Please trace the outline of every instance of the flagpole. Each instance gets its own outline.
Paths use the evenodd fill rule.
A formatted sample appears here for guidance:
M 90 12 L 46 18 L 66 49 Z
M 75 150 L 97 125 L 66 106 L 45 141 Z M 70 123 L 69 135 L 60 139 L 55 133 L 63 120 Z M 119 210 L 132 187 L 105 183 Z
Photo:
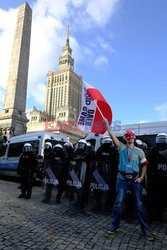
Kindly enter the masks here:
M 96 100 L 93 100 L 96 105 L 96 106 L 102 117 L 103 118 L 105 118 L 98 105 L 97 106 L 97 102 L 94 101 Z

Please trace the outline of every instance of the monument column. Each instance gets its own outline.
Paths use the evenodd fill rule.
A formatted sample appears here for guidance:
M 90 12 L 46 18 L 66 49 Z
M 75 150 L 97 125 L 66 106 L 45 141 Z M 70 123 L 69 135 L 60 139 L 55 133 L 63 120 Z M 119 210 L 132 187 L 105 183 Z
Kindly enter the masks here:
M 0 128 L 4 129 L 8 128 L 9 131 L 13 131 L 13 135 L 17 135 L 22 134 L 26 132 L 26 126 L 27 120 L 25 112 L 26 106 L 27 84 L 28 75 L 29 57 L 30 44 L 31 28 L 32 14 L 32 10 L 28 4 L 24 3 L 24 4 L 20 5 L 18 12 L 16 27 L 13 44 L 11 57 L 8 78 L 3 108 L 2 112 L 0 114 Z

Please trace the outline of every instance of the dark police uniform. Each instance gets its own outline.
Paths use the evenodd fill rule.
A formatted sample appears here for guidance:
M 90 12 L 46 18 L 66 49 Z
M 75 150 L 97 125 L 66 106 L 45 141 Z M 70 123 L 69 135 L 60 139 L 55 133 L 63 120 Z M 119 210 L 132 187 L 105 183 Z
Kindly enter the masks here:
M 35 171 L 37 166 L 37 162 L 35 154 L 31 151 L 29 152 L 23 152 L 20 157 L 18 165 L 18 169 L 17 171 L 21 178 L 21 196 L 20 194 L 19 198 L 24 198 L 28 199 L 31 198 L 33 181 L 33 175 Z
M 154 146 L 153 146 L 150 151 L 148 158 L 149 163 L 147 177 L 148 175 L 148 190 L 150 201 L 150 211 L 152 218 L 152 219 L 161 220 L 162 218 L 163 213 L 164 209 L 167 205 L 167 143 L 159 143 Z
M 114 201 L 115 195 L 115 189 L 117 172 L 118 160 L 118 152 L 115 148 L 111 143 L 105 143 L 98 149 L 96 155 L 95 166 L 92 172 L 91 185 L 91 189 L 93 189 L 93 195 L 95 199 L 96 203 L 95 207 L 91 210 L 94 212 L 100 212 L 101 210 L 108 211 L 111 209 Z

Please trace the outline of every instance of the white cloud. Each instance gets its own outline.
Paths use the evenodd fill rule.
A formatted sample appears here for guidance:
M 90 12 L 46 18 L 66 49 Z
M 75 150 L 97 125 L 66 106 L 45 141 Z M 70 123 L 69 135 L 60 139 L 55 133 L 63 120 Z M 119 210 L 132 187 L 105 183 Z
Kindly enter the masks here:
M 104 64 L 107 64 L 109 60 L 108 59 L 108 58 L 104 56 L 100 56 L 96 58 L 94 63 L 96 66 L 100 66 Z
M 116 4 L 120 1 L 116 0 L 90 0 L 86 8 L 86 11 L 89 16 L 90 17 L 92 21 L 101 26 L 105 25 L 110 19 L 113 13 L 114 12 L 117 5 Z
M 68 24 L 72 24 L 72 30 L 77 33 L 81 31 L 85 32 L 85 29 L 94 29 L 97 27 L 101 27 L 107 24 L 110 20 L 116 8 L 117 4 L 120 0 L 52 0 L 38 0 L 32 5 L 33 15 L 30 52 L 29 73 L 28 94 L 28 98 L 31 102 L 33 107 L 33 101 L 40 104 L 44 104 L 46 78 L 47 72 L 50 70 L 56 69 L 62 46 L 65 44 L 66 28 Z M 0 85 L 0 95 L 2 96 L 6 86 L 10 55 L 16 21 L 16 17 L 18 9 L 12 9 L 6 10 L 0 9 Z M 82 61 L 85 62 L 84 57 L 92 56 L 94 52 L 89 48 L 85 49 L 85 45 L 79 44 L 75 36 L 70 36 L 70 43 L 73 50 L 73 56 L 75 59 L 75 63 Z M 95 60 L 95 65 L 103 64 L 108 62 L 108 59 L 104 56 L 100 56 Z M 101 39 L 101 46 L 105 49 L 111 49 L 109 45 Z
M 162 120 L 167 120 L 167 103 L 164 103 L 160 105 L 155 107 L 155 111 L 159 113 L 160 117 L 161 120 L 164 121 Z
M 94 53 L 93 50 L 88 47 L 84 47 L 83 50 L 83 52 L 87 55 L 92 55 Z
M 112 54 L 116 52 L 112 47 L 108 41 L 102 37 L 99 36 L 94 39 L 93 39 L 87 43 L 87 46 L 82 49 L 84 50 L 82 50 L 85 56 L 88 56 L 87 61 L 89 60 L 92 63 L 96 66 L 99 66 L 103 64 L 108 64 L 109 60 L 109 56 Z
M 97 40 L 97 42 L 100 47 L 108 52 L 113 53 L 115 52 L 115 48 L 114 50 L 111 45 L 101 37 L 98 37 Z
M 73 19 L 73 23 L 77 26 L 82 28 L 82 30 L 88 29 L 96 26 L 98 27 L 102 27 L 107 24 L 110 20 L 117 7 L 120 0 L 73 0 L 67 2 L 72 3 L 73 7 L 74 8 L 70 8 L 70 15 L 76 17 Z
M 29 93 L 30 93 L 32 98 L 36 101 L 36 103 L 42 104 L 44 103 L 45 93 L 45 89 L 46 91 L 45 86 L 43 83 L 39 83 L 34 86 L 33 87 L 32 91 L 29 86 Z

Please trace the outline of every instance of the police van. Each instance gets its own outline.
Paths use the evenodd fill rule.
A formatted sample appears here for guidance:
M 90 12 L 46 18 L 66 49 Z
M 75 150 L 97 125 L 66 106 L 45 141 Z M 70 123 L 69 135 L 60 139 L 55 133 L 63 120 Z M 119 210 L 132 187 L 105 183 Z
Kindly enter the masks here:
M 19 157 L 23 151 L 23 147 L 25 143 L 30 143 L 32 146 L 33 150 L 37 157 L 41 157 L 42 158 L 44 154 L 44 144 L 47 142 L 51 142 L 53 146 L 58 143 L 63 145 L 64 143 L 69 141 L 67 137 L 65 135 L 52 133 L 50 132 L 36 132 L 32 133 L 29 133 L 17 136 L 12 137 L 8 139 L 1 149 L 0 154 L 0 175 L 17 176 L 17 170 L 19 159 Z

